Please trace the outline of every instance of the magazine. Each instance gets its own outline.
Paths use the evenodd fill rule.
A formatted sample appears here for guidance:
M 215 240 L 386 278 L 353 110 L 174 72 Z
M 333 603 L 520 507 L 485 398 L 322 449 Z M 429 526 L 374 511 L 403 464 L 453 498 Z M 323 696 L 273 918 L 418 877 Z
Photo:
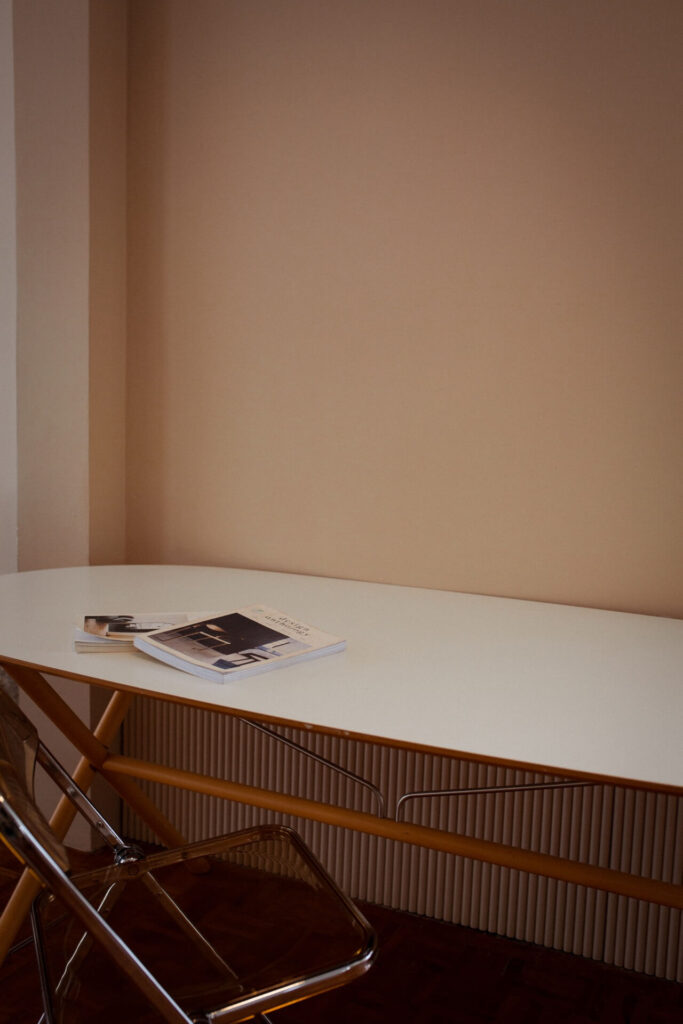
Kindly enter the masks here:
M 192 615 L 185 613 L 131 613 L 127 614 L 101 614 L 84 616 L 82 627 L 74 629 L 74 649 L 80 653 L 91 653 L 125 651 L 131 651 L 135 637 L 151 631 L 161 629 L 188 622 Z
M 165 628 L 134 638 L 134 647 L 174 667 L 209 680 L 224 681 L 240 678 L 306 659 L 341 651 L 345 646 L 345 641 L 292 618 L 286 614 L 261 605 L 254 605 L 235 611 L 202 618 L 169 629 Z

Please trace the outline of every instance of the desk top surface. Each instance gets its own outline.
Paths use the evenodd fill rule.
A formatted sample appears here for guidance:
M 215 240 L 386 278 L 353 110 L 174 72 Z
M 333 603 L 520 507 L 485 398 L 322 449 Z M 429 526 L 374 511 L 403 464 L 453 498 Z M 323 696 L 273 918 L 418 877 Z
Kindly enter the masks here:
M 395 586 L 245 570 L 164 566 L 114 566 L 47 570 L 0 576 L 0 660 L 29 665 L 55 674 L 276 721 L 491 760 L 640 782 L 658 787 L 683 788 L 683 621 L 622 613 Z M 228 611 L 260 601 L 347 640 L 343 652 L 227 683 L 208 682 L 168 667 L 137 651 L 121 654 L 79 654 L 73 650 L 73 630 L 87 614 L 183 611 L 195 615 Z

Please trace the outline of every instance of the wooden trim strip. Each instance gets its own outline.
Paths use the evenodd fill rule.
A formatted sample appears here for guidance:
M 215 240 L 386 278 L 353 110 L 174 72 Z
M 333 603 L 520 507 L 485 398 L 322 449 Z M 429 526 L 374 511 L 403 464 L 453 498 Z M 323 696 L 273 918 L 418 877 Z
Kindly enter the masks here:
M 354 811 L 310 800 L 152 763 L 139 759 L 117 755 L 108 758 L 102 769 L 107 776 L 125 775 L 322 822 L 506 867 L 676 908 L 683 909 L 683 886 L 642 877 L 549 855 L 521 849 L 502 844 L 375 816 L 366 812 Z

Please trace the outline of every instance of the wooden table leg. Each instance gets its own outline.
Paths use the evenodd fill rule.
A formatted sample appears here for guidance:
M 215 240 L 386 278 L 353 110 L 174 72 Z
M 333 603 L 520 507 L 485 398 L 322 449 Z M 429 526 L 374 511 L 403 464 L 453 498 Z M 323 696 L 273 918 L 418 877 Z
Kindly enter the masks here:
M 6 670 L 22 689 L 41 709 L 89 763 L 90 767 L 104 775 L 124 800 L 156 834 L 167 847 L 181 845 L 186 841 L 184 837 L 155 806 L 134 781 L 111 776 L 106 771 L 106 761 L 109 756 L 108 744 L 113 738 L 124 717 L 133 696 L 125 691 L 113 691 L 123 709 L 113 730 L 107 730 L 106 739 L 98 728 L 93 734 L 62 698 L 56 692 L 38 671 L 21 666 L 7 665 Z M 106 708 L 102 720 L 109 714 Z
M 100 770 L 109 755 L 108 745 L 114 738 L 128 710 L 134 695 L 115 690 L 95 730 L 91 732 L 38 671 L 21 666 L 6 664 L 4 669 L 21 688 L 46 714 L 82 755 L 73 775 L 74 780 L 84 791 L 89 788 L 96 772 Z M 183 845 L 185 838 L 161 813 L 133 780 L 110 777 L 105 771 L 105 775 L 119 794 L 167 846 Z M 0 917 L 0 965 L 4 959 L 40 888 L 39 883 L 28 871 L 24 871 Z M 76 810 L 66 796 L 62 796 L 50 820 L 51 827 L 60 840 L 64 838 L 76 814 Z

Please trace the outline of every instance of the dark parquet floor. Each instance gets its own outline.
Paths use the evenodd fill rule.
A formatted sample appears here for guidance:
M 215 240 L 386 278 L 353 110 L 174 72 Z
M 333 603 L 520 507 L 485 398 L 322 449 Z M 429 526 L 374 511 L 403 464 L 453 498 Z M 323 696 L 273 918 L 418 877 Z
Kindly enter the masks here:
M 272 1014 L 276 1024 L 489 1024 L 683 1024 L 683 985 L 603 965 L 582 958 L 370 905 L 361 907 L 378 932 L 380 952 L 377 962 L 366 976 L 342 988 Z M 0 1024 L 36 1024 L 41 1010 L 32 948 L 27 946 L 10 955 L 0 970 Z M 4 904 L 8 890 L 6 881 L 0 874 L 0 904 Z

